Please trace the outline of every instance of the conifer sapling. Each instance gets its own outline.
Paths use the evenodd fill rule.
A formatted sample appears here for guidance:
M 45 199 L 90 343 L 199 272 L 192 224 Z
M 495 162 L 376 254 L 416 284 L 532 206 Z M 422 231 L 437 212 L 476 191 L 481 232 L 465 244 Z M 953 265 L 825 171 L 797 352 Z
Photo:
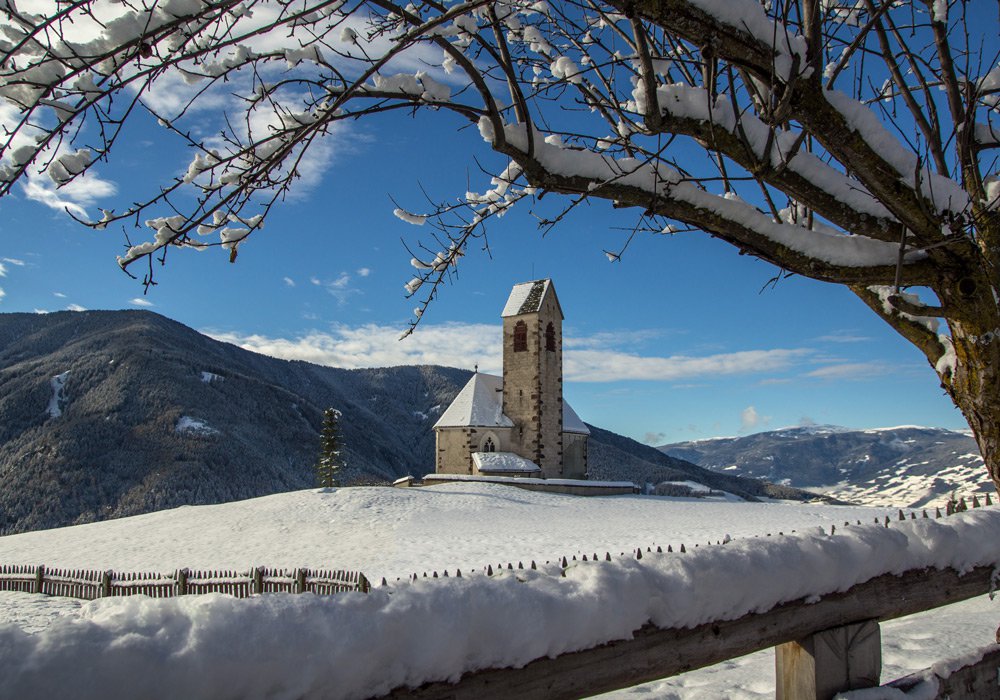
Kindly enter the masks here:
M 331 407 L 325 410 L 320 441 L 320 456 L 315 468 L 318 486 L 324 488 L 332 488 L 337 485 L 336 475 L 344 464 L 341 455 L 342 445 L 339 424 L 341 412 Z

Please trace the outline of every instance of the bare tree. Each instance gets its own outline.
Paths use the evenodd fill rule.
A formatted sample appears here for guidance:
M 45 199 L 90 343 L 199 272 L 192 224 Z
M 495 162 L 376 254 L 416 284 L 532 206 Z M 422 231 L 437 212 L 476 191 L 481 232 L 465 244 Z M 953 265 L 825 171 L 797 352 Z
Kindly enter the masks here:
M 847 286 L 880 317 L 924 354 L 975 433 L 993 482 L 1000 487 L 1000 218 L 996 150 L 1000 142 L 996 20 L 982 4 L 950 0 L 468 0 L 464 2 L 357 0 L 69 0 L 42 16 L 18 10 L 14 0 L 2 0 L 0 93 L 6 104 L 0 148 L 0 195 L 44 177 L 60 187 L 76 182 L 115 152 L 125 124 L 150 117 L 193 151 L 186 175 L 165 177 L 148 199 L 84 224 L 101 228 L 116 222 L 153 230 L 152 239 L 130 246 L 118 262 L 126 271 L 145 261 L 144 282 L 152 283 L 153 261 L 171 246 L 223 245 L 233 258 L 302 171 L 304 162 L 339 122 L 400 110 L 432 110 L 478 126 L 486 147 L 506 158 L 485 190 L 419 214 L 396 210 L 406 222 L 433 224 L 413 258 L 416 275 L 406 289 L 421 300 L 414 325 L 473 239 L 484 237 L 488 220 L 548 192 L 564 195 L 567 210 L 596 197 L 632 213 L 636 235 L 701 231 L 790 273 Z M 191 115 L 224 92 L 237 93 L 212 139 L 190 128 Z M 172 108 L 162 107 L 164 90 L 175 96 Z

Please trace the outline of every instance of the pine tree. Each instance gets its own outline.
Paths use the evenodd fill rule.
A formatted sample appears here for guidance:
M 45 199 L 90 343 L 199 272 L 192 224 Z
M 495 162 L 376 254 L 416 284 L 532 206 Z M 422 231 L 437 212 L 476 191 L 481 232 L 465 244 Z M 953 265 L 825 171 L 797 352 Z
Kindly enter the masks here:
M 341 412 L 333 408 L 328 408 L 324 413 L 324 417 L 320 442 L 320 456 L 315 468 L 318 486 L 327 488 L 331 488 L 337 485 L 336 475 L 344 464 L 341 455 L 342 445 L 339 424 Z

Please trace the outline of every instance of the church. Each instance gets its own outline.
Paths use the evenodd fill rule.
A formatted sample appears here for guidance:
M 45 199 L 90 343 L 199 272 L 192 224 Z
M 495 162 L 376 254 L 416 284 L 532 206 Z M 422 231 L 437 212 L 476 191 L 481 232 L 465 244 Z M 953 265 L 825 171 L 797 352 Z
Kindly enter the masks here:
M 503 376 L 498 376 L 476 372 L 434 425 L 436 441 L 436 473 L 578 479 L 587 479 L 587 444 L 589 430 L 562 397 L 562 323 L 564 318 L 552 281 L 545 279 L 515 285 L 501 313 L 503 324 Z

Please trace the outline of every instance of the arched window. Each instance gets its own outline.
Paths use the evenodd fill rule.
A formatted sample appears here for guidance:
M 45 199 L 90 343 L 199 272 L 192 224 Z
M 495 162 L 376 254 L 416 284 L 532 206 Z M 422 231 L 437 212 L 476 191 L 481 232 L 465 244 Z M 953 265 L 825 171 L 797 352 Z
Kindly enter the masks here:
M 523 321 L 519 321 L 515 324 L 513 338 L 513 348 L 514 352 L 520 352 L 527 351 L 527 324 Z
M 549 322 L 545 332 L 545 345 L 547 351 L 556 352 L 556 346 L 555 331 L 553 323 Z
M 484 443 L 481 452 L 495 452 L 496 448 L 494 443 L 492 437 L 487 437 Z

